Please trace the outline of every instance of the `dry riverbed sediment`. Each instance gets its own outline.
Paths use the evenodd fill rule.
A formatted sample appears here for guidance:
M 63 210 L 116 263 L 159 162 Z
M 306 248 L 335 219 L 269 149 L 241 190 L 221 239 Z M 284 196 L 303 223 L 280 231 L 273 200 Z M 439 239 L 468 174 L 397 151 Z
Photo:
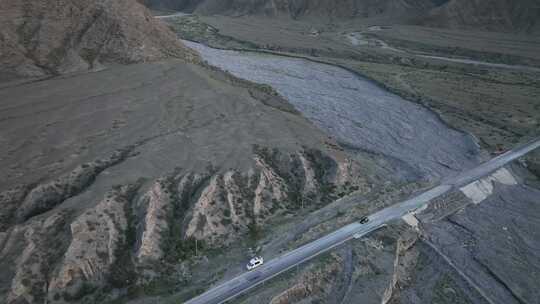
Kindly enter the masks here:
M 478 162 L 478 148 L 471 137 L 464 133 L 450 128 L 429 110 L 386 91 L 370 81 L 338 67 L 309 61 L 304 59 L 282 57 L 273 55 L 213 49 L 200 44 L 184 41 L 186 45 L 198 51 L 207 62 L 239 77 L 258 83 L 269 85 L 295 106 L 302 114 L 327 133 L 335 138 L 341 143 L 354 149 L 361 149 L 400 160 L 419 174 L 434 177 L 448 176 L 470 167 Z

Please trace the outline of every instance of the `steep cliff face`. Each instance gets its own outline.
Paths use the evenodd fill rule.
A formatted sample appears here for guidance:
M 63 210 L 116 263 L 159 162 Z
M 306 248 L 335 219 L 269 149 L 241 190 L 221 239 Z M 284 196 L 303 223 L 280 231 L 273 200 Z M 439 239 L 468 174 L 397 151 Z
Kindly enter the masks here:
M 444 5 L 433 10 L 423 23 L 429 25 L 452 28 L 472 28 L 480 30 L 505 31 L 517 31 L 534 32 L 539 30 L 540 26 L 540 2 L 533 0 L 452 0 Z
M 100 63 L 109 62 L 129 63 L 161 58 L 169 56 L 188 58 L 195 56 L 181 45 L 173 34 L 163 25 L 156 21 L 144 7 L 134 0 L 122 0 L 64 1 L 60 0 L 48 1 L 41 0 L 37 1 L 26 0 L 22 1 L 5 0 L 0 2 L 0 51 L 0 69 L 5 73 L 31 76 L 35 75 L 52 74 L 81 71 L 100 67 Z

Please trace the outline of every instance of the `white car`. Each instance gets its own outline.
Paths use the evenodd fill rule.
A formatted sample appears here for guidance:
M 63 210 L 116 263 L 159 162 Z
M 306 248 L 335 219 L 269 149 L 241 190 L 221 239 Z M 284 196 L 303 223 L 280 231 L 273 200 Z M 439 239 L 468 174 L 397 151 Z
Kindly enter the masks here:
M 261 257 L 260 256 L 252 258 L 246 266 L 247 270 L 251 270 L 256 268 L 260 266 L 264 263 L 264 259 Z

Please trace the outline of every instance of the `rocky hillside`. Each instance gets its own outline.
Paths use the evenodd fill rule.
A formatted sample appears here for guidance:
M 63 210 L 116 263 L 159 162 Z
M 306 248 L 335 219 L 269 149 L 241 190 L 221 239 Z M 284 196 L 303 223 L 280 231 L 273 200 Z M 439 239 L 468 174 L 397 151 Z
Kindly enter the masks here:
M 128 63 L 150 60 L 169 56 L 178 57 L 192 57 L 193 55 L 177 41 L 176 37 L 163 25 L 156 21 L 145 8 L 134 0 L 119 0 L 67 1 L 55 0 L 51 1 L 39 0 L 5 0 L 0 2 L 0 69 L 4 75 L 10 74 L 32 76 L 47 74 L 56 74 L 94 69 L 107 62 Z
M 91 207 L 80 213 L 60 207 L 66 200 L 89 187 L 104 168 L 128 155 L 131 151 L 125 150 L 114 154 L 109 158 L 85 164 L 59 179 L 35 186 L 15 188 L 0 194 L 1 215 L 0 240 L 0 265 L 3 269 L 1 297 L 7 299 L 7 303 L 56 303 L 64 301 L 78 301 L 98 294 L 102 295 L 112 288 L 135 287 L 146 283 L 148 275 L 155 276 L 166 269 L 169 262 L 175 263 L 190 257 L 194 239 L 208 248 L 229 244 L 249 233 L 254 234 L 269 218 L 299 209 L 303 205 L 323 204 L 335 199 L 340 192 L 364 188 L 364 181 L 355 177 L 359 166 L 351 160 L 338 160 L 319 151 L 309 150 L 287 153 L 255 146 L 253 157 L 254 166 L 246 171 L 210 169 L 203 173 L 178 171 L 152 181 L 140 181 L 129 184 L 115 186 Z
M 422 24 L 452 28 L 472 28 L 481 30 L 504 31 L 515 31 L 532 32 L 540 30 L 540 2 L 533 0 L 452 0 L 444 5 L 433 10 Z

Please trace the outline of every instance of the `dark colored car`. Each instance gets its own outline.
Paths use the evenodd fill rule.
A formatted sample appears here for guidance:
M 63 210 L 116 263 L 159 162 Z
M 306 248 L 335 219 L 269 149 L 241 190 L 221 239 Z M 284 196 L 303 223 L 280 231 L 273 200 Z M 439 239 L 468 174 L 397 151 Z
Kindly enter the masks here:
M 369 222 L 369 217 L 365 216 L 363 217 L 359 220 L 360 225 L 361 224 L 365 224 Z

